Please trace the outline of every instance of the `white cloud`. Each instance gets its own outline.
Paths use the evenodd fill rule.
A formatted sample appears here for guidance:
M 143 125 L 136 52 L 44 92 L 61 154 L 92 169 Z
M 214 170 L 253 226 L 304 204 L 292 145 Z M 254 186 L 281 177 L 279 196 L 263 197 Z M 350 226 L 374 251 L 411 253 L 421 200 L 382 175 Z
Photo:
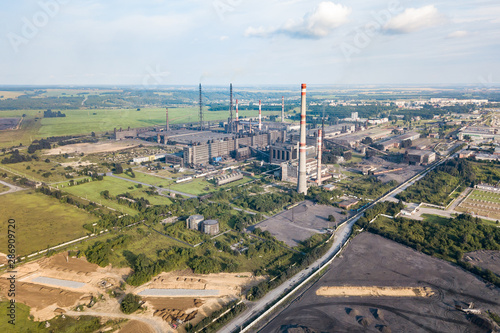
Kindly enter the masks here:
M 292 38 L 317 39 L 326 37 L 336 28 L 348 22 L 348 17 L 352 11 L 352 9 L 343 5 L 325 1 L 320 3 L 312 12 L 306 14 L 303 18 L 297 19 L 291 19 L 278 28 L 268 27 L 270 28 L 260 27 L 256 28 L 252 27 L 247 28 L 245 32 L 245 36 L 250 37 L 259 37 L 263 38 L 278 34 L 283 34 Z
M 470 34 L 466 31 L 460 30 L 461 31 L 456 31 L 451 33 L 446 37 L 448 38 L 462 38 L 467 36 Z
M 438 25 L 444 22 L 445 18 L 433 4 L 419 8 L 408 8 L 402 13 L 392 18 L 384 27 L 385 31 L 396 33 L 409 33 Z

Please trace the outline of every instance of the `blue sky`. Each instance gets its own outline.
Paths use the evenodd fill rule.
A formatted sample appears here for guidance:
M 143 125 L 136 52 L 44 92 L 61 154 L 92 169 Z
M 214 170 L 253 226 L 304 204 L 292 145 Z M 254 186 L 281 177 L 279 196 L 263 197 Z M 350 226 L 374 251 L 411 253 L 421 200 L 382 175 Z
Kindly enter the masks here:
M 96 84 L 153 86 L 157 84 L 171 85 L 220 84 L 297 84 L 303 82 L 314 84 L 459 84 L 485 85 L 500 82 L 500 4 L 497 0 L 373 1 L 231 0 L 19 0 L 2 3 L 0 18 L 0 84 L 26 84 L 43 85 L 60 84 L 89 85 Z

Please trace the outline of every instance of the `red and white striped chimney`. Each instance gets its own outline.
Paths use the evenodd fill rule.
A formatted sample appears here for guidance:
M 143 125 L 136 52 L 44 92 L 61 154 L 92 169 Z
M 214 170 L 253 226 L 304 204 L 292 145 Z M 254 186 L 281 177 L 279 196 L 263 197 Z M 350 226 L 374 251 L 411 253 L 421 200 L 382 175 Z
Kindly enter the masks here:
M 298 182 L 297 189 L 298 193 L 307 194 L 307 185 L 306 162 L 306 107 L 306 84 L 302 84 L 301 89 L 301 109 L 300 132 L 299 159 L 299 163 Z
M 281 118 L 281 122 L 284 122 L 284 96 L 282 96 L 282 107 Z
M 259 100 L 259 123 L 258 128 L 260 132 L 262 129 L 262 115 L 261 104 L 261 100 Z
M 317 180 L 318 186 L 321 186 L 322 182 L 322 177 L 321 173 L 322 169 L 322 130 L 320 129 L 318 130 L 317 147 Z
M 238 105 L 238 99 L 236 99 L 236 122 L 240 121 L 239 120 L 239 116 Z

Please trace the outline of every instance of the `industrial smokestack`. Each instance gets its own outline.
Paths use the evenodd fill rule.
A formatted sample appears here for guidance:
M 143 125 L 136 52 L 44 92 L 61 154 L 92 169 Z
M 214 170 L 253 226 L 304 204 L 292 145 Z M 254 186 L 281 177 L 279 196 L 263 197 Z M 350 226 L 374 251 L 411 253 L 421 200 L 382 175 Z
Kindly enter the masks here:
M 281 119 L 282 124 L 284 121 L 284 96 L 282 96 L 282 106 Z
M 199 123 L 200 131 L 203 131 L 204 127 L 204 118 L 203 112 L 202 93 L 202 86 L 200 82 L 199 87 Z
M 228 130 L 231 134 L 233 131 L 233 87 L 231 82 L 230 87 L 230 121 L 228 126 Z
M 259 123 L 258 127 L 260 132 L 262 129 L 262 116 L 261 112 L 262 114 L 261 107 L 261 100 L 259 100 Z
M 321 174 L 322 168 L 322 130 L 320 129 L 318 130 L 317 147 L 317 151 L 318 149 L 317 156 L 317 180 L 318 186 L 321 186 L 322 182 Z
M 298 182 L 297 189 L 298 193 L 307 194 L 306 163 L 306 84 L 302 84 L 301 89 L 301 109 L 300 132 L 299 159 L 299 169 Z
M 166 131 L 169 131 L 170 130 L 169 125 L 169 112 L 167 107 L 166 110 Z
M 236 122 L 240 121 L 239 120 L 239 116 L 238 103 L 238 99 L 236 99 Z

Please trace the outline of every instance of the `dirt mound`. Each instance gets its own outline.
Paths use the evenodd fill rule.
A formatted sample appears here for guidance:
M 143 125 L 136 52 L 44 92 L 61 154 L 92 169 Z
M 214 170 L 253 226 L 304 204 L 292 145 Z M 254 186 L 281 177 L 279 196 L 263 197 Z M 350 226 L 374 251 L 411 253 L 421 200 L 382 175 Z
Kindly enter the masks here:
M 295 325 L 285 325 L 281 327 L 279 332 L 282 333 L 315 333 L 317 332 L 305 326 Z
M 403 287 L 380 287 L 372 286 L 374 287 L 356 286 L 337 286 L 333 287 L 321 287 L 315 293 L 320 296 L 345 297 L 353 296 L 364 297 L 379 297 L 383 296 L 394 297 L 429 297 L 435 294 L 433 290 L 427 287 L 415 287 L 411 288 Z
M 377 325 L 374 327 L 380 331 L 380 332 L 385 333 L 392 333 L 391 329 L 388 326 L 384 325 Z
M 188 314 L 183 311 L 184 310 L 174 309 L 164 309 L 160 310 L 156 310 L 153 315 L 156 316 L 160 317 L 168 323 L 173 323 L 179 320 L 183 322 L 186 322 L 192 320 L 196 315 L 198 311 L 194 311 Z
M 357 323 L 366 328 L 367 327 L 370 325 L 370 320 L 368 318 L 361 316 L 357 316 L 356 319 Z
M 373 316 L 375 319 L 380 320 L 384 320 L 384 318 L 383 314 L 380 309 L 374 308 L 370 308 L 370 312 Z
M 18 282 L 16 286 L 16 302 L 24 303 L 26 305 L 35 309 L 42 309 L 54 304 L 61 308 L 73 306 L 81 299 L 84 294 L 76 292 L 29 283 L 23 282 Z M 0 287 L 5 297 L 7 296 L 8 286 L 9 282 L 5 279 L 0 279 Z
M 353 317 L 358 316 L 360 315 L 359 311 L 348 307 L 346 307 L 345 310 L 348 315 Z

